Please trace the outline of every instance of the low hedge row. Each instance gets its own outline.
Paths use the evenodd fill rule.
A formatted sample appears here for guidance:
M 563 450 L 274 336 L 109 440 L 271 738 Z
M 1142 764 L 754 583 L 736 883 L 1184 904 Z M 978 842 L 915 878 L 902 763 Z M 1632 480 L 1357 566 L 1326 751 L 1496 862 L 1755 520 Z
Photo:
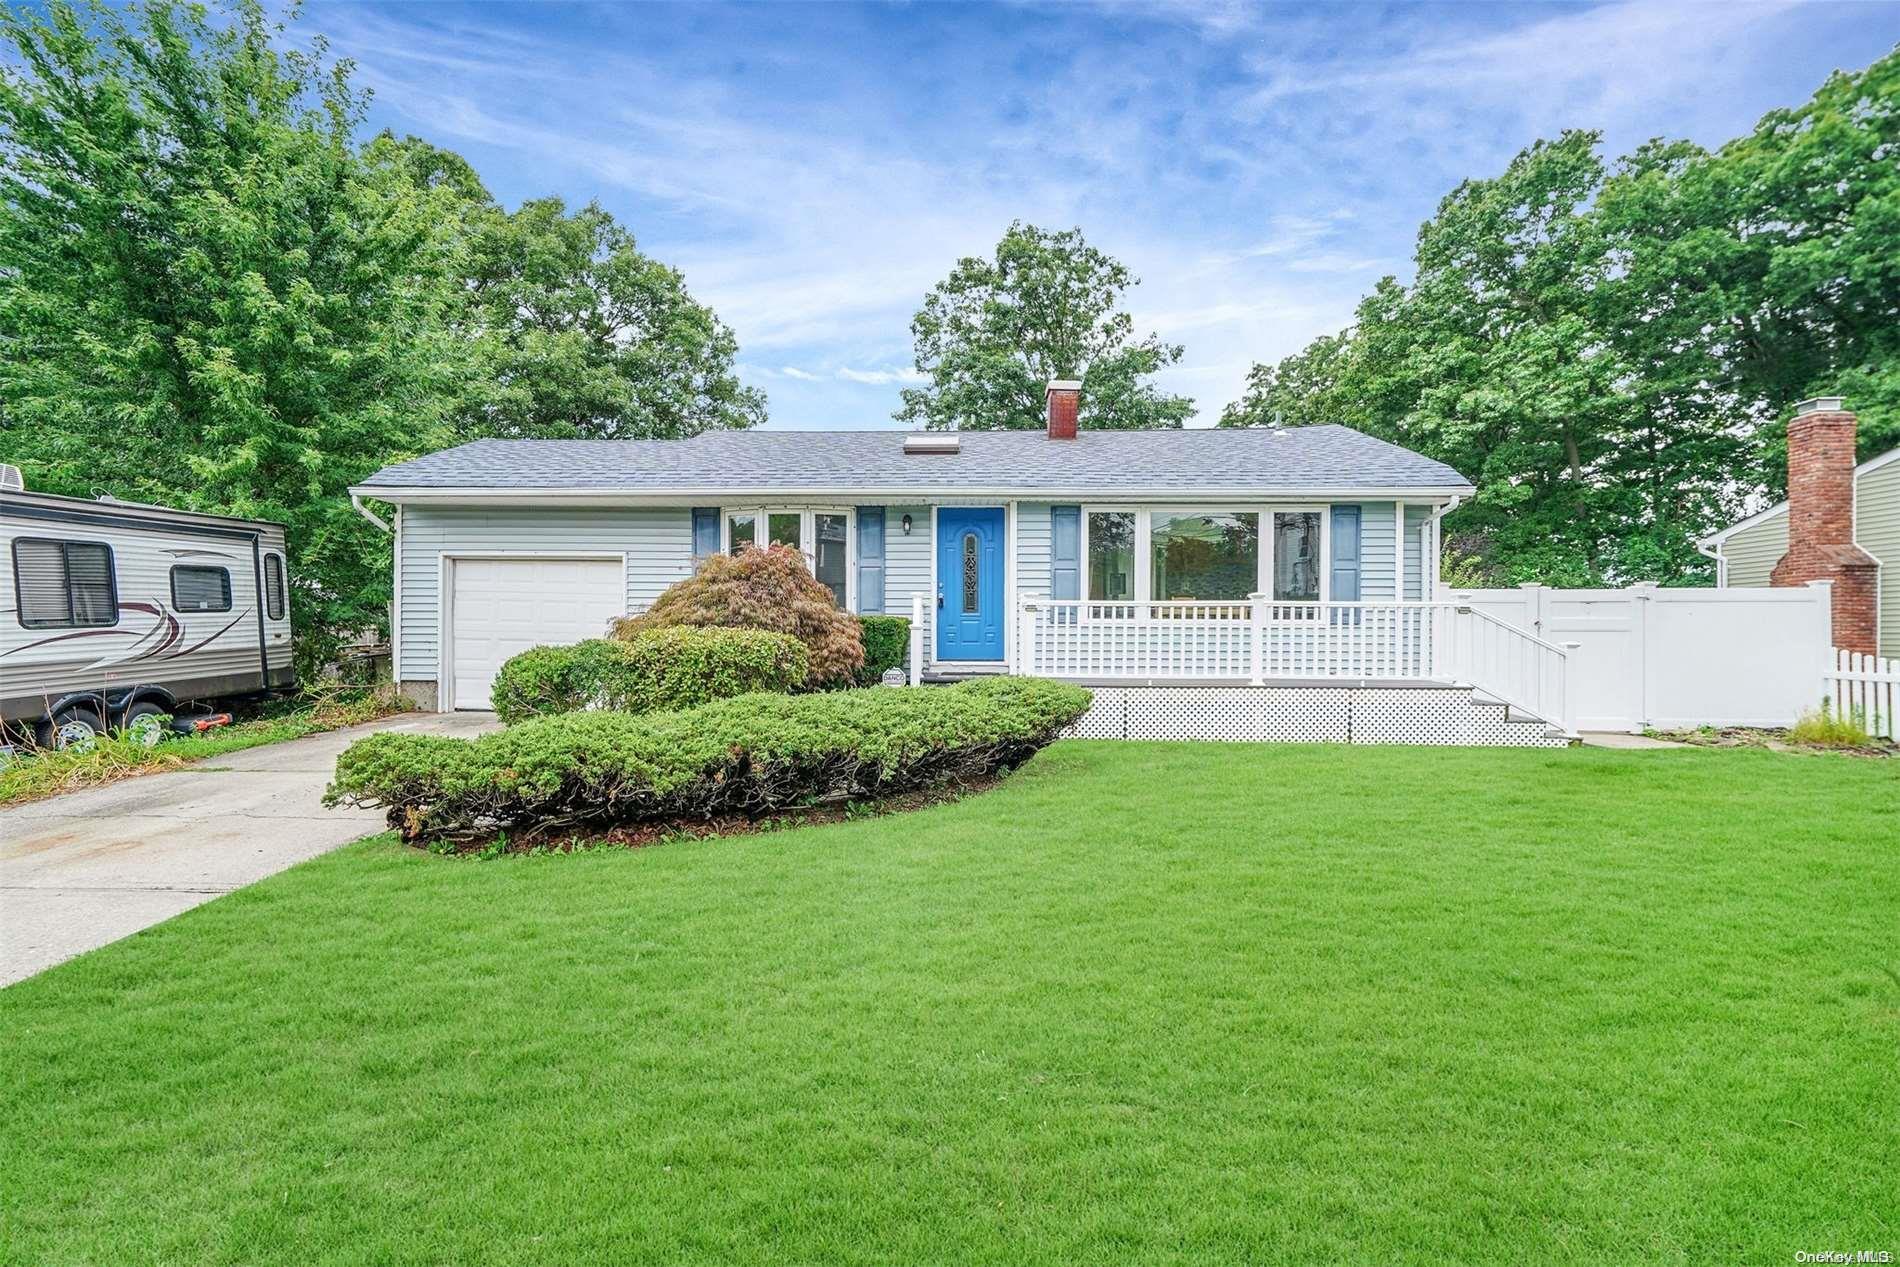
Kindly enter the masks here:
M 856 676 L 861 685 L 876 685 L 888 669 L 904 667 L 908 657 L 910 621 L 907 617 L 882 615 L 863 615 L 858 617 L 863 648 L 864 661 Z
M 490 692 L 494 709 L 505 725 L 536 717 L 596 707 L 634 713 L 686 708 L 747 693 L 788 691 L 803 685 L 808 671 L 805 644 L 788 635 L 746 629 L 669 627 L 639 632 L 624 640 L 589 640 L 570 646 L 533 648 L 509 659 L 501 668 Z
M 1086 710 L 1091 696 L 1080 687 L 1038 679 L 1001 678 L 942 688 L 895 688 L 793 696 L 749 695 L 679 712 L 634 715 L 612 712 L 579 712 L 535 719 L 474 740 L 384 732 L 359 740 L 343 752 L 325 802 L 386 807 L 389 821 L 408 841 L 480 839 L 501 831 L 530 834 L 667 819 L 769 814 L 800 806 L 874 797 L 978 777 L 1020 763 Z

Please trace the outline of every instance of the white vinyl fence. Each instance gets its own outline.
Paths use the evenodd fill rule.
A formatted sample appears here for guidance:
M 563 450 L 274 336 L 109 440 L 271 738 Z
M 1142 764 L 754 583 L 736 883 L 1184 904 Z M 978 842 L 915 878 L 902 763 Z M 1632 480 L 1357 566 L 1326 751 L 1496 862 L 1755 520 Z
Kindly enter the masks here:
M 1832 665 L 1825 675 L 1828 697 L 1839 715 L 1857 718 L 1871 735 L 1900 741 L 1900 722 L 1895 719 L 1900 706 L 1900 659 L 1886 659 L 1864 654 L 1837 650 Z
M 1643 584 L 1625 589 L 1573 590 L 1531 585 L 1504 590 L 1457 590 L 1441 586 L 1441 598 L 1470 605 L 1549 642 L 1569 647 L 1569 686 L 1576 725 L 1581 730 L 1620 731 L 1712 725 L 1785 726 L 1817 707 L 1828 690 L 1823 680 L 1837 665 L 1831 636 L 1831 585 L 1822 582 L 1795 588 L 1672 589 Z

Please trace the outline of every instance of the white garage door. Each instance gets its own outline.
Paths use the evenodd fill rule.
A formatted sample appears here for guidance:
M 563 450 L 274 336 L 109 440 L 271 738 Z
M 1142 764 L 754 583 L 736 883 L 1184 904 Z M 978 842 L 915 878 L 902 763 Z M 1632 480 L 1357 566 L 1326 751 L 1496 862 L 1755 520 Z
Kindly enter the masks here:
M 610 620 L 626 612 L 625 565 L 620 559 L 460 559 L 451 563 L 451 708 L 488 709 L 492 682 L 503 661 L 536 645 L 561 645 L 604 635 Z

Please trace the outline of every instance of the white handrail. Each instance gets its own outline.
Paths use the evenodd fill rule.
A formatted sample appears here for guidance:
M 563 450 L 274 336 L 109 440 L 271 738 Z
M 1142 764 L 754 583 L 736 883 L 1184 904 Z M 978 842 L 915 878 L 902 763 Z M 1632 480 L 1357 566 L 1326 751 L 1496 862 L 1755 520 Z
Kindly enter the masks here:
M 908 658 L 908 683 L 914 687 L 920 685 L 923 654 L 923 629 L 927 595 L 921 592 L 913 592 L 909 633 Z
M 1244 600 L 1053 600 L 1036 596 L 1022 601 L 1017 627 L 1019 672 L 1086 680 L 1234 680 L 1258 686 L 1274 680 L 1453 681 L 1480 690 L 1513 709 L 1574 734 L 1567 660 L 1576 644 L 1558 646 L 1467 604 L 1428 600 L 1328 602 L 1286 602 L 1255 593 Z
M 1574 705 L 1569 688 L 1569 655 L 1580 643 L 1555 644 L 1471 605 L 1447 604 L 1452 616 L 1440 668 L 1452 680 L 1466 683 L 1509 706 L 1558 727 L 1567 736 L 1576 736 Z

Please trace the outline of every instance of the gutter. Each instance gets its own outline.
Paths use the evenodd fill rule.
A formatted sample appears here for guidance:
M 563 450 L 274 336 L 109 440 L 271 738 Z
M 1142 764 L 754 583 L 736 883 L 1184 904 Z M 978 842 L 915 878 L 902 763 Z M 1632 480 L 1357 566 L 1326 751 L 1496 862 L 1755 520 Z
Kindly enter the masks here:
M 360 505 L 363 495 L 390 502 L 551 501 L 596 500 L 619 505 L 687 505 L 743 499 L 785 503 L 832 502 L 851 504 L 875 500 L 888 504 L 924 504 L 945 499 L 962 502 L 979 497 L 1019 500 L 1083 501 L 1104 503 L 1132 500 L 1181 503 L 1223 500 L 1435 500 L 1448 497 L 1455 504 L 1475 491 L 1471 485 L 1397 488 L 1382 486 L 1295 487 L 1251 486 L 1220 488 L 1178 486 L 1054 488 L 938 485 L 934 486 L 904 485 L 881 487 L 705 487 L 660 489 L 586 488 L 404 487 L 356 486 L 349 490 L 357 509 L 387 530 L 387 526 Z
M 358 514 L 362 516 L 372 523 L 386 535 L 394 533 L 391 525 L 385 521 L 373 511 L 363 504 L 361 492 L 353 488 L 351 492 L 351 504 Z

